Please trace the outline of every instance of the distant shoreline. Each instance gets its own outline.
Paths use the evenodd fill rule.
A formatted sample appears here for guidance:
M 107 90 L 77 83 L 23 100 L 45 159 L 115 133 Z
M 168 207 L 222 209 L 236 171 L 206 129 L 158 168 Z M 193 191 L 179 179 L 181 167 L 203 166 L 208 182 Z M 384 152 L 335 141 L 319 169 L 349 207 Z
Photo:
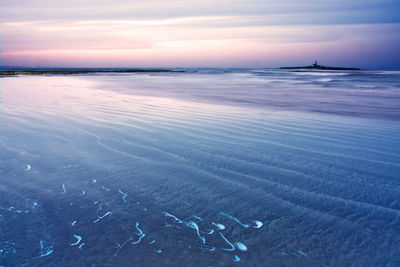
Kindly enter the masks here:
M 359 68 L 355 68 L 337 67 L 324 67 L 324 66 L 316 68 L 312 66 L 305 66 L 301 67 L 301 66 L 299 67 L 280 67 L 280 69 L 310 69 L 327 70 L 362 70 Z
M 0 70 L 0 76 L 4 76 L 27 75 L 48 75 L 46 74 L 55 75 L 64 75 L 79 74 L 102 73 L 150 73 L 173 72 L 185 72 L 181 70 L 158 69 L 135 69 L 113 70 L 98 70 L 95 69 L 91 70 L 85 69 L 83 70 Z
M 286 67 L 280 67 L 280 69 L 310 69 L 327 70 L 361 70 L 358 68 L 340 67 L 335 67 L 319 65 L 316 60 L 315 63 L 309 66 L 304 66 Z

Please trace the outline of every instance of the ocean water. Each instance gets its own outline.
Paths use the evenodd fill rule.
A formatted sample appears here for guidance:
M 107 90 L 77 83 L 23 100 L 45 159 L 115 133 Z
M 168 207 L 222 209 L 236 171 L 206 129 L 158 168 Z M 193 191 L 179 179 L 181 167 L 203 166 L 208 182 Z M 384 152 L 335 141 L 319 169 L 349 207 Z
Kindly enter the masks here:
M 153 73 L 21 76 L 0 78 L 0 266 L 400 266 L 400 71 L 297 71 L 266 69 L 188 69 L 181 73 Z

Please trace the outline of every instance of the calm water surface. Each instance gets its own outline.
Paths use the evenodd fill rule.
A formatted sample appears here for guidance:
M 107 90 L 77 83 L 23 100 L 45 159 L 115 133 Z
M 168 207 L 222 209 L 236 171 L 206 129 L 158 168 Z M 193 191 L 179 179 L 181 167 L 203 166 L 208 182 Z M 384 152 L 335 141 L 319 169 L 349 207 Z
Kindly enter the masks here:
M 400 71 L 315 72 L 271 70 L 227 70 L 193 69 L 183 73 L 79 75 L 1 77 L 0 82 L 1 93 L 0 134 L 0 266 L 306 266 L 399 266 L 400 260 Z

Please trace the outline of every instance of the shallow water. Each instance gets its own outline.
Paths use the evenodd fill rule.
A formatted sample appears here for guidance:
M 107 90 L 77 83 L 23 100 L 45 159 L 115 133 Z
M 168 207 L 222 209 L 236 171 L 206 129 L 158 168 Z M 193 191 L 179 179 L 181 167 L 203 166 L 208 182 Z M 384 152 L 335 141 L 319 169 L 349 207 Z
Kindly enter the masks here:
M 174 266 L 242 265 L 247 266 L 349 266 L 399 265 L 400 233 L 400 145 L 399 72 L 301 72 L 274 70 L 193 70 L 187 73 L 54 76 L 25 76 L 1 78 L 0 175 L 0 265 L 9 266 L 79 265 L 90 266 L 149 266 L 153 265 Z

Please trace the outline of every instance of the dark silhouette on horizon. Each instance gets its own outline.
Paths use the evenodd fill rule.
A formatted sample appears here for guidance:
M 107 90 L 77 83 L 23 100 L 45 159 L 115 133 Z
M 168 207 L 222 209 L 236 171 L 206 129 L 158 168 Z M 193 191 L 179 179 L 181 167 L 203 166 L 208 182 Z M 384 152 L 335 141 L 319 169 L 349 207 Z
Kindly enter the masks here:
M 316 60 L 313 65 L 308 66 L 304 66 L 286 67 L 280 67 L 280 69 L 313 69 L 330 70 L 360 70 L 359 68 L 355 68 L 339 67 L 334 67 L 319 65 Z

